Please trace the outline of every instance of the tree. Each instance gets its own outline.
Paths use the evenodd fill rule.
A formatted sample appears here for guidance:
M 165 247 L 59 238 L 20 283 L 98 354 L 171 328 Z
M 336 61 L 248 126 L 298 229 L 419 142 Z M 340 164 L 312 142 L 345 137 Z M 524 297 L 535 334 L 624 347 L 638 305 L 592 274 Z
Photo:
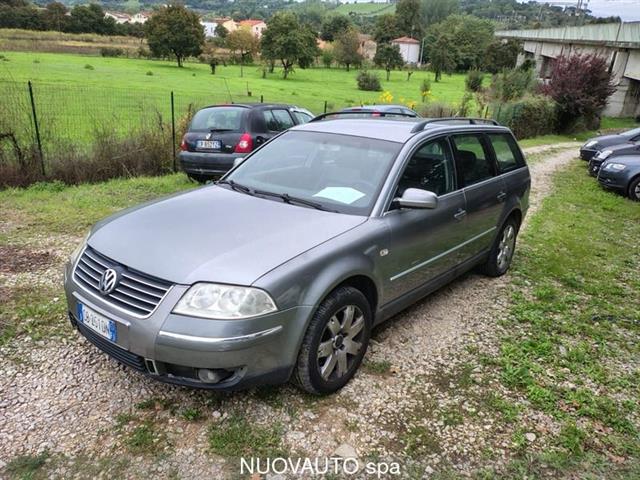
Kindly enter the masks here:
M 104 11 L 98 4 L 91 4 L 86 6 L 80 5 L 74 6 L 70 13 L 67 30 L 72 33 L 95 33 L 103 35 L 114 35 L 116 31 L 116 24 L 114 19 L 105 17 Z
M 276 61 L 280 61 L 283 68 L 283 77 L 286 79 L 296 63 L 306 66 L 312 62 L 316 55 L 317 49 L 315 34 L 309 26 L 300 24 L 294 13 L 283 11 L 273 15 L 268 24 L 268 28 L 264 31 L 261 41 L 261 50 L 263 58 L 272 65 Z
M 221 23 L 220 23 L 218 24 L 217 24 L 214 30 L 214 34 L 217 38 L 226 39 L 229 33 L 228 29 Z
M 197 14 L 188 10 L 183 5 L 168 5 L 157 10 L 145 24 L 145 33 L 150 50 L 155 56 L 162 57 L 173 55 L 177 59 L 178 67 L 182 67 L 184 59 L 190 56 L 198 56 L 202 51 L 205 39 L 204 31 Z
M 439 28 L 433 27 L 430 32 L 425 43 L 425 52 L 429 61 L 430 69 L 435 73 L 435 81 L 438 82 L 441 78 L 442 73 L 452 73 L 456 66 L 456 54 L 453 36 L 451 32 L 447 32 L 444 28 Z
M 331 66 L 334 60 L 334 56 L 333 49 L 328 47 L 325 47 L 322 51 L 321 56 L 322 62 L 326 69 L 327 68 L 331 68 Z
M 322 24 L 320 38 L 325 41 L 334 41 L 337 36 L 347 30 L 352 26 L 352 22 L 346 15 L 334 14 L 326 17 Z
M 337 36 L 336 40 L 334 42 L 334 55 L 337 62 L 341 64 L 345 65 L 347 71 L 349 71 L 351 65 L 361 65 L 363 58 L 359 51 L 359 43 L 358 32 L 355 28 L 351 28 Z
M 511 68 L 515 66 L 517 59 L 517 57 L 521 50 L 520 42 L 514 39 L 508 40 L 495 39 L 487 48 L 483 61 L 483 69 L 491 73 L 496 73 L 506 68 Z
M 377 17 L 373 35 L 375 40 L 379 44 L 388 43 L 392 40 L 401 36 L 398 27 L 396 16 L 392 14 L 384 14 Z
M 378 66 L 385 69 L 387 76 L 387 81 L 389 81 L 391 70 L 402 68 L 405 63 L 400 52 L 399 45 L 383 44 L 382 45 L 378 45 L 374 59 L 374 63 Z
M 63 31 L 67 30 L 70 17 L 67 15 L 68 11 L 65 5 L 62 3 L 55 1 L 46 5 L 45 25 L 48 30 L 52 30 Z
M 443 21 L 444 19 L 458 11 L 458 0 L 424 0 L 422 3 L 421 14 L 422 22 L 427 28 L 432 25 Z
M 423 38 L 422 11 L 420 0 L 399 0 L 396 6 L 396 13 L 397 27 L 401 34 L 413 38 Z
M 243 28 L 234 31 L 228 34 L 226 41 L 227 48 L 231 51 L 234 56 L 238 53 L 241 67 L 240 72 L 240 77 L 243 77 L 243 66 L 245 63 L 246 58 L 253 56 L 259 49 L 260 41 L 248 30 Z
M 448 32 L 448 38 L 450 39 L 449 48 L 455 50 L 455 69 L 465 71 L 475 68 L 481 68 L 487 50 L 494 38 L 493 34 L 494 30 L 493 26 L 490 21 L 467 15 L 451 15 L 441 22 L 432 27 L 438 28 L 440 32 Z
M 550 83 L 541 87 L 542 92 L 551 97 L 558 105 L 558 125 L 567 130 L 573 129 L 579 120 L 584 121 L 589 129 L 598 123 L 601 110 L 606 106 L 608 97 L 615 91 L 612 81 L 612 75 L 609 71 L 606 58 L 593 54 L 575 54 L 570 56 L 563 56 L 556 58 L 551 71 Z

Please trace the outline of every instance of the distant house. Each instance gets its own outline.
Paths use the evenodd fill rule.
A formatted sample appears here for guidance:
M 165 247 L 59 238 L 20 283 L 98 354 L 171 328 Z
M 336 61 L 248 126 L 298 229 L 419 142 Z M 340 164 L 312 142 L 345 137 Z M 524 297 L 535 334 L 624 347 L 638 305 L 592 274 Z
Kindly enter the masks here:
M 267 27 L 266 23 L 261 20 L 248 19 L 238 22 L 238 28 L 249 29 L 253 35 L 259 38 L 261 37 L 263 32 Z
M 359 44 L 358 51 L 364 58 L 369 60 L 373 60 L 376 52 L 377 46 L 371 35 L 365 34 L 358 34 L 358 38 Z
M 215 30 L 218 24 L 216 21 L 207 21 L 201 20 L 200 22 L 203 27 L 205 35 L 205 37 L 210 38 L 216 37 Z
M 131 17 L 128 15 L 124 13 L 107 11 L 106 13 L 105 11 L 105 18 L 111 18 L 118 24 L 123 24 L 129 22 L 131 22 Z
M 225 27 L 225 28 L 228 32 L 232 32 L 238 29 L 238 25 L 233 19 L 229 18 L 222 18 L 218 20 L 218 23 Z
M 136 23 L 143 24 L 150 18 L 151 14 L 148 12 L 139 12 L 131 16 L 131 18 L 130 22 L 132 23 Z
M 403 59 L 406 63 L 413 64 L 418 63 L 419 59 L 420 42 L 417 40 L 406 36 L 404 37 L 397 38 L 391 41 L 391 45 L 398 45 Z

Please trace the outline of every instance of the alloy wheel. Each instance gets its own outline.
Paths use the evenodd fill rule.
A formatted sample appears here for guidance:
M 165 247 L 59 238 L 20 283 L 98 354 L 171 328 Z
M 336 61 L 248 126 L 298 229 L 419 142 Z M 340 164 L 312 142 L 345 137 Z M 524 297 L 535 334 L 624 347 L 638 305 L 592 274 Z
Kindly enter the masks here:
M 365 323 L 364 315 L 360 308 L 355 305 L 346 305 L 332 316 L 325 326 L 317 352 L 319 369 L 322 377 L 326 381 L 340 378 L 346 375 L 351 369 L 363 345 L 362 341 Z
M 514 252 L 516 235 L 515 227 L 509 223 L 503 231 L 502 236 L 498 245 L 497 264 L 498 268 L 502 271 L 506 270 L 510 263 Z

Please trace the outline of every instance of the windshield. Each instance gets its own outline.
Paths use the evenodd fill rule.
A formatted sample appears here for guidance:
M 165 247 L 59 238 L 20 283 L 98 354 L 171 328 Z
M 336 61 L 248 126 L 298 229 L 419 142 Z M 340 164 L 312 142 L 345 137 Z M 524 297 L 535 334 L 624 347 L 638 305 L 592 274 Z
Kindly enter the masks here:
M 636 137 L 634 136 L 640 135 L 640 128 L 636 128 L 631 130 L 630 130 L 623 133 L 623 135 L 631 137 Z
M 230 107 L 215 107 L 202 109 L 195 114 L 191 123 L 191 130 L 211 130 L 236 131 L 241 130 L 243 114 L 247 112 L 247 108 L 229 106 Z
M 369 214 L 402 144 L 374 139 L 335 134 L 299 131 L 292 131 L 284 134 L 261 148 L 225 178 L 254 190 L 288 195 L 320 204 L 323 208 L 343 213 L 362 215 Z

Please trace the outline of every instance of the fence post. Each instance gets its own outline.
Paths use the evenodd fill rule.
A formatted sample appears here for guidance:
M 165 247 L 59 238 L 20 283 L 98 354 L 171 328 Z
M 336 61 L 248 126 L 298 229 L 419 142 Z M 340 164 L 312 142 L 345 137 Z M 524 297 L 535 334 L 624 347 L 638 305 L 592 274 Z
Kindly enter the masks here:
M 172 148 L 173 168 L 174 173 L 177 171 L 176 158 L 176 139 L 175 118 L 174 97 L 174 93 L 172 90 L 170 97 L 171 103 L 171 110 L 172 132 Z
M 36 112 L 36 108 L 34 98 L 33 90 L 31 81 L 29 79 L 28 83 L 28 87 L 31 106 L 36 138 L 40 160 L 41 166 L 41 172 L 44 178 L 45 174 L 45 167 L 40 134 L 38 121 Z
M 327 113 L 327 100 L 325 100 L 324 103 L 324 113 Z
M 261 93 L 260 99 L 260 103 L 264 103 L 263 95 Z

